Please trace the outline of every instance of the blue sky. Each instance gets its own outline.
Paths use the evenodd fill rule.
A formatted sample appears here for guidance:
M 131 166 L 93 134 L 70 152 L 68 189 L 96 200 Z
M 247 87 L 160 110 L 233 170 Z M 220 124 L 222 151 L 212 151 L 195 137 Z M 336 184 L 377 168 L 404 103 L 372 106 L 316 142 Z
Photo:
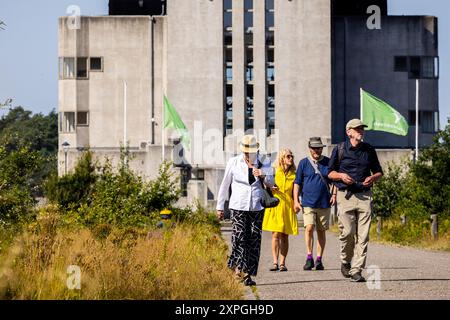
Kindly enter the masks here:
M 57 109 L 58 97 L 57 91 L 58 71 L 57 59 L 58 55 L 57 39 L 58 17 L 67 15 L 67 8 L 71 5 L 76 5 L 80 7 L 82 15 L 106 15 L 108 11 L 108 0 L 42 0 L 38 1 L 24 0 L 0 0 L 0 20 L 4 21 L 7 25 L 4 30 L 0 30 L 0 104 L 8 98 L 14 98 L 13 106 L 21 105 L 25 108 L 37 112 L 47 113 L 53 108 Z M 446 118 L 450 116 L 450 38 L 446 33 L 450 28 L 450 0 L 389 0 L 389 15 L 433 15 L 439 18 L 440 87 L 440 119 L 442 129 L 447 122 Z

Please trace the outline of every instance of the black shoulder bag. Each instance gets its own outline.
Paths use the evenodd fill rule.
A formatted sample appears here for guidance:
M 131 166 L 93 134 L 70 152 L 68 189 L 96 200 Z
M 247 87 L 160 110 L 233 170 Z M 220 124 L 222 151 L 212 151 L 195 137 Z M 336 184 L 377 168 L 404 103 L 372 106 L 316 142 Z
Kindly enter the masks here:
M 261 201 L 261 205 L 265 208 L 270 208 L 275 207 L 279 204 L 280 200 L 277 198 L 273 196 L 272 192 L 269 187 L 266 186 L 261 178 L 260 177 L 260 181 L 262 188 L 263 195 Z M 258 169 L 262 168 L 262 163 L 258 160 Z

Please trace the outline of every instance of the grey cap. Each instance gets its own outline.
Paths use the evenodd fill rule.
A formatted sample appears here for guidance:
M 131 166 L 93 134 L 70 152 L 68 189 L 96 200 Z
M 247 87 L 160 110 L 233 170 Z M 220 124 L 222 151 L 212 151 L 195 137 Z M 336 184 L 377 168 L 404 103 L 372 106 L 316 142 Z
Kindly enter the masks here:
M 309 147 L 316 148 L 322 148 L 327 146 L 323 144 L 320 137 L 311 137 L 309 140 Z
M 353 119 L 349 121 L 346 126 L 346 130 L 352 129 L 360 127 L 368 127 L 359 119 Z

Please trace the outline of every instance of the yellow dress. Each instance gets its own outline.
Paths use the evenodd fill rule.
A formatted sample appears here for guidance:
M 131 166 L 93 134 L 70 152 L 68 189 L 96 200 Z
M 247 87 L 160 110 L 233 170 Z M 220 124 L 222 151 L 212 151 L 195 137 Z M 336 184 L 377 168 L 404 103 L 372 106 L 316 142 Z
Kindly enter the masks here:
M 269 208 L 265 210 L 262 228 L 266 231 L 281 232 L 285 234 L 296 235 L 298 234 L 298 228 L 297 217 L 293 208 L 293 188 L 295 177 L 295 171 L 291 170 L 285 175 L 282 168 L 278 168 L 275 174 L 275 182 L 279 190 L 273 192 L 273 196 L 281 200 L 275 208 Z

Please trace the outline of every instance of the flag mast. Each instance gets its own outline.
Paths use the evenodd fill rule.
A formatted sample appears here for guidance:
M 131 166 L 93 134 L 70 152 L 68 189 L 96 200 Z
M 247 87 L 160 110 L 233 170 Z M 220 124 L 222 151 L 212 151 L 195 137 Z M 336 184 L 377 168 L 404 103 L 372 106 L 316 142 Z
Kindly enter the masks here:
M 415 161 L 419 160 L 418 159 L 419 151 L 418 139 L 419 141 L 419 79 L 416 79 L 416 112 L 415 131 Z
M 363 95 L 362 91 L 363 91 L 361 87 L 360 89 L 360 119 L 362 123 L 363 121 Z
M 123 102 L 124 114 L 123 121 L 124 119 L 123 135 L 123 139 L 125 155 L 125 163 L 128 164 L 128 152 L 127 133 L 127 83 L 124 79 L 123 84 L 123 88 L 124 92 L 123 93 L 123 97 L 124 101 Z
M 162 103 L 162 126 L 161 124 L 162 132 L 162 162 L 164 162 L 165 156 L 165 100 L 164 102 L 165 94 L 165 90 L 163 90 Z

